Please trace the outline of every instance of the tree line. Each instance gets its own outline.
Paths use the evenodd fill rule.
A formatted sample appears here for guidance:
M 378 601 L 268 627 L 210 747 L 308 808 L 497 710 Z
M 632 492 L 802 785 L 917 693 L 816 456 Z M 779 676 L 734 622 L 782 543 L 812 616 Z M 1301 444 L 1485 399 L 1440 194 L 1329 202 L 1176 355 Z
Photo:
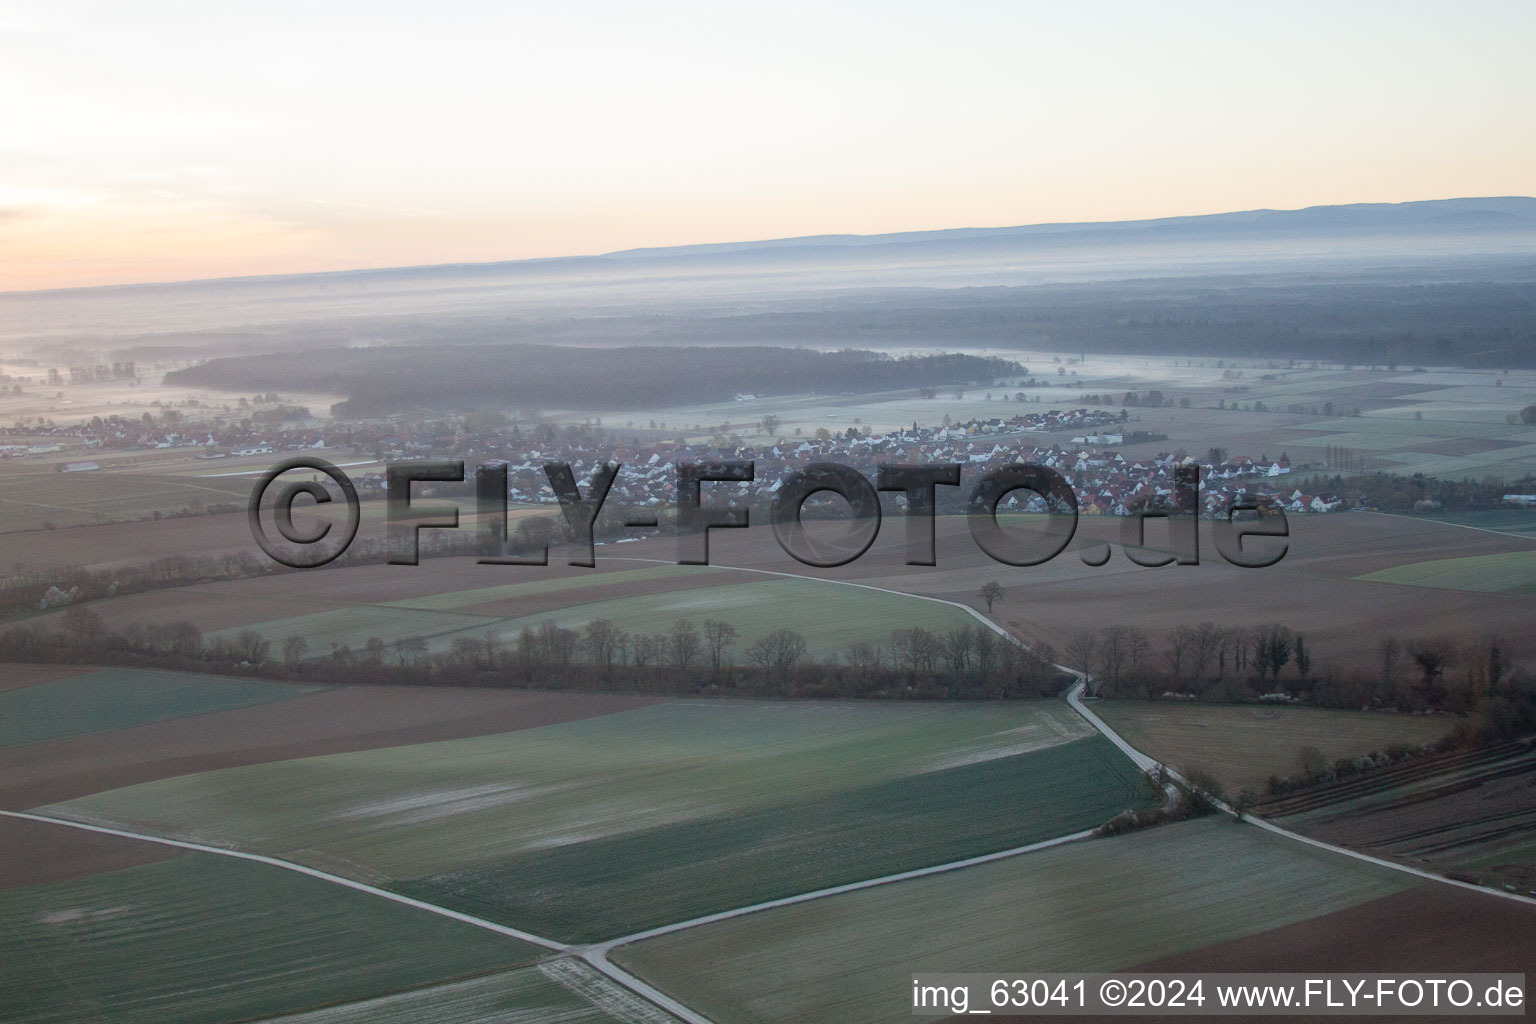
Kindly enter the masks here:
M 332 410 L 335 417 L 377 417 L 423 408 L 438 410 L 510 407 L 524 405 L 648 409 L 730 399 L 736 394 L 777 395 L 875 391 L 964 383 L 984 383 L 1028 373 L 1017 361 L 952 353 L 894 357 L 886 353 L 853 349 L 830 352 L 758 345 L 583 348 L 548 345 L 469 345 L 433 344 L 330 349 L 221 358 L 166 374 L 167 383 L 234 389 L 270 387 L 343 393 L 349 397 Z
M 1155 634 L 1136 626 L 1115 625 L 1073 635 L 1064 647 L 1067 666 L 1091 676 L 1093 691 L 1105 698 L 1197 699 L 1218 702 L 1274 701 L 1346 709 L 1372 709 L 1465 716 L 1456 729 L 1462 743 L 1480 743 L 1536 731 L 1536 678 L 1510 661 L 1508 643 L 1495 636 L 1460 637 L 1433 635 L 1404 638 L 1386 633 L 1354 654 L 1370 656 L 1341 671 L 1330 659 L 1320 658 L 1302 633 L 1280 624 L 1230 628 L 1204 621 L 1196 625 L 1179 625 Z
M 917 626 L 894 629 L 887 643 L 857 642 L 838 654 L 813 659 L 804 635 L 783 627 L 746 640 L 733 624 L 714 619 L 679 619 L 663 632 L 627 632 L 609 619 L 596 619 L 575 630 L 550 619 L 506 639 L 493 632 L 459 635 L 435 650 L 425 637 L 410 637 L 391 642 L 373 636 L 358 648 L 340 644 L 315 652 L 306 638 L 294 634 L 276 644 L 253 629 L 230 636 L 205 637 L 193 622 L 134 623 L 112 632 L 93 608 L 76 604 L 60 615 L 56 627 L 18 625 L 0 635 L 0 660 L 80 662 L 260 675 L 272 678 L 354 684 L 454 685 L 684 694 L 713 693 L 757 696 L 910 699 L 1019 699 L 1055 695 L 1071 680 L 1053 664 L 1053 651 L 1029 648 L 980 625 L 937 633 Z

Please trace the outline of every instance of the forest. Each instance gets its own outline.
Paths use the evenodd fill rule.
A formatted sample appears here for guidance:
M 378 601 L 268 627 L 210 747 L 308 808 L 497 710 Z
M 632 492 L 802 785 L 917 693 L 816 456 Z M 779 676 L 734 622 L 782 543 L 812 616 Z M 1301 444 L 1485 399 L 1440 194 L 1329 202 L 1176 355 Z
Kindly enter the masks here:
M 417 409 L 440 411 L 480 408 L 549 407 L 640 409 L 728 400 L 739 394 L 766 395 L 859 393 L 954 384 L 987 384 L 999 377 L 1025 375 L 1028 369 L 1011 360 L 958 354 L 895 357 L 883 353 L 851 349 L 829 352 L 770 346 L 724 347 L 633 346 L 614 348 L 585 348 L 543 345 L 405 345 L 373 348 L 333 348 L 304 352 L 222 358 L 166 374 L 167 383 L 241 390 L 294 389 L 345 393 L 348 397 L 331 412 L 345 418 L 377 417 Z

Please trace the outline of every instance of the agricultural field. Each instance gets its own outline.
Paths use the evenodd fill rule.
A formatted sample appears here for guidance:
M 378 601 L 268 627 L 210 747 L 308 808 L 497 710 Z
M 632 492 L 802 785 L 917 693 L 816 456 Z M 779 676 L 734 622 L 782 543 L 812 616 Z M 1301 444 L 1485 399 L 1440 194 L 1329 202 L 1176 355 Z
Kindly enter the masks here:
M 538 628 L 548 621 L 576 630 L 597 619 L 610 619 L 627 632 L 664 634 L 681 618 L 699 627 L 707 617 L 736 626 L 739 636 L 729 655 L 744 663 L 751 643 L 776 630 L 789 627 L 805 637 L 809 658 L 836 657 L 858 642 L 886 643 L 893 628 L 920 626 L 936 633 L 977 625 L 968 612 L 939 603 L 812 580 L 734 573 L 722 568 L 664 565 L 561 576 L 535 566 L 514 577 L 527 581 L 440 591 L 439 585 L 462 587 L 467 578 L 496 579 L 496 568 L 460 561 L 459 578 L 434 582 L 403 567 L 343 570 L 349 577 L 296 581 L 289 577 L 204 585 L 172 592 L 137 595 L 100 606 L 111 625 L 153 617 L 189 619 L 203 627 L 210 639 L 232 638 L 251 629 L 278 649 L 290 635 L 306 639 L 310 658 L 326 657 L 338 645 L 360 650 L 372 636 L 391 644 L 407 638 L 425 638 L 431 650 L 446 650 L 458 636 L 493 637 L 504 645 L 514 643 L 524 628 Z M 281 609 L 291 612 L 305 605 L 281 597 L 282 590 L 308 591 L 305 614 L 265 617 Z M 378 585 L 344 585 L 362 578 Z M 338 587 L 335 599 L 319 588 Z
M 1430 560 L 1404 564 L 1356 577 L 1360 580 L 1432 588 L 1487 593 L 1515 592 L 1525 594 L 1536 594 L 1536 549 L 1501 554 Z
M 1117 624 L 1139 626 L 1160 646 L 1167 631 L 1209 620 L 1224 628 L 1254 628 L 1278 622 L 1304 635 L 1317 672 L 1377 671 L 1375 644 L 1380 636 L 1500 636 L 1503 649 L 1517 663 L 1536 655 L 1527 625 L 1536 614 L 1536 594 L 1464 592 L 1451 604 L 1434 600 L 1424 588 L 1356 578 L 1429 558 L 1488 557 L 1495 561 L 1532 549 L 1528 539 L 1463 529 L 1422 519 L 1361 513 L 1289 516 L 1288 554 L 1276 565 L 1258 570 L 1233 567 L 1217 555 L 1208 522 L 1200 524 L 1201 564 L 1152 568 L 1131 564 L 1121 549 L 1122 520 L 1112 517 L 1082 517 L 1070 549 L 1042 566 L 1012 567 L 992 561 L 976 548 L 962 517 L 940 517 L 937 523 L 937 567 L 905 567 L 902 531 L 889 521 L 866 556 L 845 567 L 821 571 L 794 564 L 768 536 L 753 536 L 754 530 L 724 531 L 711 541 L 711 561 L 718 565 L 762 568 L 844 580 L 960 602 L 984 610 L 977 591 L 988 580 L 997 580 L 1005 590 L 991 617 L 1027 643 L 1052 645 L 1058 653 L 1075 633 Z M 1081 561 L 1076 549 L 1106 542 L 1113 548 L 1108 564 L 1092 568 Z M 626 554 L 670 556 L 669 548 L 648 544 L 631 545 Z M 1149 528 L 1149 543 L 1156 544 L 1156 528 Z
M 471 1022 L 527 1022 L 539 1024 L 675 1024 L 675 1018 L 613 984 L 584 962 L 573 958 L 557 958 L 533 965 L 476 978 L 263 1020 L 261 1024 L 464 1024 Z
M 235 478 L 200 478 L 128 469 L 70 473 L 58 473 L 52 464 L 31 464 L 24 467 L 0 466 L 0 535 L 147 519 L 192 508 L 198 509 L 212 505 L 244 505 L 249 498 L 252 480 Z M 79 456 L 80 460 L 99 461 L 93 456 Z M 9 548 L 16 538 L 7 538 Z
M 1457 752 L 1308 790 L 1267 803 L 1261 810 L 1289 828 L 1381 856 L 1518 892 L 1536 894 L 1536 750 L 1529 741 L 1469 752 Z
M 279 646 L 288 635 L 306 636 L 311 657 L 329 653 L 332 642 L 358 649 L 370 638 L 430 637 L 440 649 L 457 636 L 515 638 L 522 627 L 553 619 L 572 626 L 605 616 L 627 631 L 665 630 L 678 618 L 722 618 L 737 624 L 743 635 L 732 654 L 739 659 L 766 624 L 788 625 L 809 637 L 813 656 L 837 653 L 858 638 L 885 643 L 892 629 L 915 624 L 940 632 L 966 620 L 962 610 L 839 585 L 848 582 L 985 608 L 977 593 L 984 582 L 996 579 L 1005 590 L 991 617 L 1027 643 L 1052 645 L 1058 652 L 1077 631 L 1134 622 L 1159 642 L 1164 631 L 1206 620 L 1244 629 L 1278 622 L 1304 634 L 1319 671 L 1373 670 L 1379 636 L 1500 635 L 1516 664 L 1529 656 L 1526 624 L 1536 612 L 1536 593 L 1464 591 L 1452 607 L 1427 599 L 1427 589 L 1394 581 L 1399 568 L 1428 560 L 1480 558 L 1497 567 L 1529 559 L 1529 540 L 1413 518 L 1353 513 L 1290 517 L 1289 552 L 1279 564 L 1263 570 L 1236 569 L 1218 558 L 1208 530 L 1202 530 L 1202 564 L 1148 569 L 1131 563 L 1120 549 L 1122 521 L 1083 517 L 1071 550 L 1041 566 L 1017 568 L 993 562 L 976 548 L 963 517 L 939 517 L 936 567 L 905 566 L 903 529 L 892 517 L 867 555 L 845 567 L 822 570 L 800 565 L 781 550 L 767 527 L 717 532 L 711 539 L 711 567 L 678 567 L 676 546 L 668 537 L 597 548 L 597 569 L 570 568 L 552 554 L 550 566 L 483 566 L 463 558 L 424 560 L 420 566 L 341 567 L 130 595 L 92 603 L 110 628 L 187 618 L 209 634 L 232 636 L 252 628 Z M 1087 567 L 1076 550 L 1104 541 L 1115 549 L 1107 566 Z M 139 523 L 128 529 L 166 528 L 159 541 L 174 544 L 179 523 Z M 731 565 L 796 575 L 799 580 L 729 572 Z M 228 537 L 192 534 L 188 542 L 216 550 Z M 222 531 L 248 539 L 240 516 L 226 516 Z M 60 613 L 33 616 L 28 623 L 47 627 Z
M 1509 508 L 1479 510 L 1460 512 L 1436 512 L 1427 517 L 1435 521 L 1480 530 L 1487 530 L 1536 539 L 1536 509 Z
M 633 695 L 463 688 L 366 685 L 322 688 L 294 687 L 290 698 L 126 726 L 121 719 L 104 721 L 105 730 L 0 748 L 0 808 L 23 809 L 173 776 L 267 762 L 508 732 L 651 706 L 658 699 Z M 56 679 L 93 674 L 93 670 L 50 666 L 5 666 L 5 681 L 31 686 Z M 199 677 L 173 673 L 113 669 L 103 671 L 104 678 L 148 680 L 147 689 Z M 220 679 L 208 688 L 215 694 L 252 686 L 273 686 L 240 679 Z M 48 728 L 48 723 L 33 723 L 32 729 Z
M 537 960 L 544 950 L 509 938 L 274 867 L 205 854 L 189 854 L 164 861 L 51 883 L 0 891 L 0 999 L 7 1021 L 27 1024 L 102 1019 L 170 1024 L 258 1018 L 302 1007 L 320 1007 L 506 969 Z
M 1039 972 L 1115 970 L 1308 920 L 1410 888 L 1408 876 L 1318 851 L 1222 818 L 1198 820 L 1119 837 L 1064 845 L 997 862 L 751 914 L 615 948 L 609 958 L 721 1024 L 761 1024 L 784 1021 L 886 1022 L 910 1014 L 911 971 L 956 972 L 1014 971 Z
M 1094 702 L 1092 710 L 1134 747 L 1180 771 L 1201 768 L 1215 776 L 1232 795 L 1249 786 L 1261 794 L 1269 776 L 1290 777 L 1300 770 L 1298 755 L 1303 745 L 1318 748 L 1330 764 L 1335 760 L 1378 751 L 1395 744 L 1418 746 L 1435 742 L 1452 730 L 1455 718 L 1270 705 L 1219 705 L 1166 701 L 1116 700 Z
M 151 672 L 126 669 L 104 669 L 0 691 L 0 748 L 130 728 L 164 720 L 199 715 L 291 699 L 320 691 L 325 687 L 167 672 Z
M 1127 760 L 1059 702 L 945 705 L 717 701 L 683 701 L 494 736 L 366 751 L 187 775 L 87 796 L 50 808 L 50 813 L 170 835 L 193 835 L 311 864 L 557 938 L 592 940 L 821 887 L 1017 846 L 1095 826 L 1125 808 L 1159 802 Z

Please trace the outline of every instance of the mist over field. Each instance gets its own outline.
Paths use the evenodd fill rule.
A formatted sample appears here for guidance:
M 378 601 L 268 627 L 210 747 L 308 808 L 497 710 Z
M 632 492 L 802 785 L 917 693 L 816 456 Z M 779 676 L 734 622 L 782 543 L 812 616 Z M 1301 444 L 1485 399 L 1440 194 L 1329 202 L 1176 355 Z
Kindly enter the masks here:
M 62 1020 L 87 998 L 135 1020 L 306 1020 L 531 1019 L 581 1024 L 881 1023 L 908 1014 L 906 980 L 915 971 L 1516 970 L 1536 956 L 1536 637 L 1536 198 L 1501 198 L 1251 212 L 1152 221 L 810 237 L 623 251 L 599 256 L 0 294 L 0 923 L 0 980 L 26 1021 Z M 318 499 L 272 508 L 274 465 Z M 746 528 L 709 530 L 701 564 L 694 502 Z M 1055 481 L 1048 492 L 988 490 L 1022 471 Z M 240 962 L 238 978 L 212 980 L 207 940 Z M 860 480 L 867 500 L 800 489 L 814 481 Z M 925 514 L 920 490 L 881 481 L 893 470 L 935 479 Z M 1006 553 L 1054 536 L 1061 544 L 1046 561 Z M 317 564 L 293 556 L 339 537 L 341 548 Z M 851 560 L 807 555 L 854 538 Z M 1234 550 L 1218 531 L 1262 528 Z
M 907 1020 L 1170 1020 L 1237 1009 L 1444 1020 L 1528 1006 L 1536 945 L 1536 123 L 1531 2 L 1070 3 L 437 3 L 6 0 L 0 17 L 0 516 L 0 1020 L 5 1024 L 885 1024 Z
M 1528 366 L 1536 359 L 1536 199 L 1513 197 L 1263 211 L 1135 222 L 930 231 L 870 236 L 827 236 L 626 251 L 591 257 L 376 270 L 0 295 L 0 344 L 19 355 L 67 360 L 71 353 L 113 354 L 178 364 L 219 356 L 389 345 L 781 345 L 823 348 L 1056 348 L 1111 352 Z

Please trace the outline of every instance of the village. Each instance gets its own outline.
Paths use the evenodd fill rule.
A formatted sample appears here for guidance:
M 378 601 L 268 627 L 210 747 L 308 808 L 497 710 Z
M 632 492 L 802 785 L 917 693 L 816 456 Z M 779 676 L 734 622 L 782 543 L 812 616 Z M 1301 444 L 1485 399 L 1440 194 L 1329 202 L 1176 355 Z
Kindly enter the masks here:
M 755 463 L 755 481 L 735 499 L 766 506 L 787 473 L 815 462 L 839 462 L 872 476 L 878 463 L 961 463 L 977 476 L 1007 463 L 1031 463 L 1053 469 L 1072 483 L 1081 515 L 1129 516 L 1137 509 L 1171 502 L 1175 494 L 1175 470 L 1202 464 L 1201 515 L 1217 517 L 1236 505 L 1257 505 L 1293 513 L 1331 513 L 1347 506 L 1341 497 L 1286 486 L 1286 478 L 1299 471 L 1326 472 L 1327 465 L 1292 464 L 1288 457 L 1231 455 L 1213 447 L 1203 458 L 1183 450 L 1130 457 L 1119 449 L 1128 443 L 1144 449 L 1162 436 L 1125 430 L 1127 413 L 1075 408 L 920 426 L 875 434 L 868 427 L 748 444 L 736 432 L 773 432 L 774 421 L 720 425 L 707 440 L 653 437 L 586 424 L 505 424 L 500 417 L 470 414 L 457 420 L 286 426 L 281 413 L 234 424 L 206 423 L 175 410 L 138 419 L 111 417 L 69 426 L 20 425 L 0 429 L 0 458 L 62 457 L 61 473 L 99 470 L 102 463 L 73 457 L 103 451 L 191 448 L 204 460 L 313 452 L 346 452 L 349 456 L 384 463 L 434 458 L 508 467 L 508 500 L 525 506 L 557 503 L 542 473 L 545 462 L 570 462 L 578 480 L 586 480 L 595 464 L 618 461 L 624 467 L 612 487 L 609 500 L 631 507 L 658 507 L 673 503 L 678 463 L 749 459 Z M 354 475 L 361 494 L 381 497 L 385 484 L 382 466 Z M 1004 501 L 1005 509 L 1043 511 L 1043 500 L 1021 491 Z

